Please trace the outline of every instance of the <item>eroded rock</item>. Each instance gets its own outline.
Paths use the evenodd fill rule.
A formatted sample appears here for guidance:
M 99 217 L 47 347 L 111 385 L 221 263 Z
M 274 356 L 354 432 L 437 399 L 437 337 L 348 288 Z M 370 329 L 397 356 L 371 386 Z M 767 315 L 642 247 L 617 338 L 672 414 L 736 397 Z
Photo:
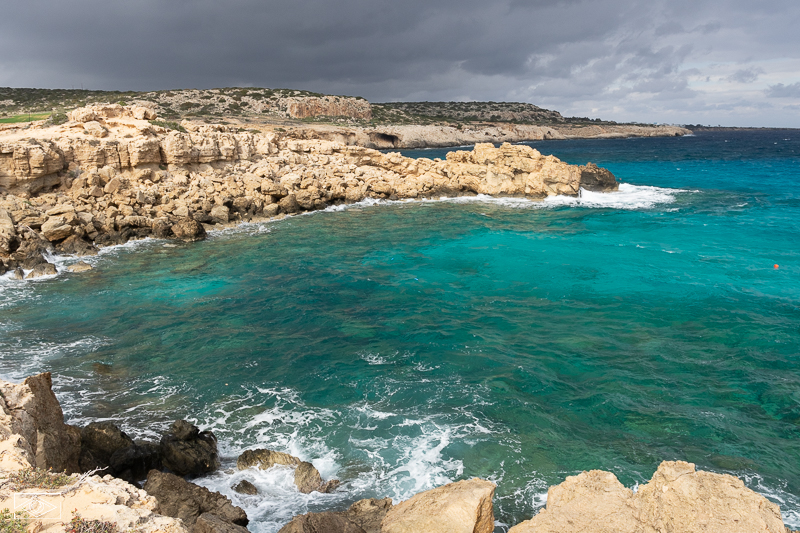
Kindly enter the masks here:
M 197 427 L 186 421 L 180 420 L 174 423 L 168 433 L 162 437 L 160 444 L 164 467 L 181 476 L 190 475 L 197 475 L 212 472 L 219 468 L 219 463 L 217 447 L 217 440 L 213 433 L 209 431 L 200 432 Z
M 333 492 L 341 483 L 337 480 L 323 481 L 319 472 L 313 465 L 289 454 L 266 449 L 258 449 L 244 451 L 237 460 L 237 468 L 241 470 L 255 466 L 265 470 L 277 465 L 291 466 L 295 468 L 294 482 L 300 492 L 309 493 L 316 491 L 324 493 Z

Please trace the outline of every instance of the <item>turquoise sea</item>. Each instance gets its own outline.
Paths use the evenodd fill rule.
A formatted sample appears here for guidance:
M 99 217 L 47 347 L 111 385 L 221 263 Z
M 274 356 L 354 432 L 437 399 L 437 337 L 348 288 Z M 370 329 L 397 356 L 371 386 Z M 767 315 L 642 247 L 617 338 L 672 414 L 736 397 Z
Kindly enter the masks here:
M 529 518 L 546 500 L 547 487 L 588 468 L 613 471 L 627 487 L 646 482 L 662 460 L 684 459 L 710 471 L 732 473 L 781 506 L 787 526 L 800 527 L 800 130 L 740 132 L 705 132 L 684 138 L 554 141 L 530 143 L 571 163 L 593 162 L 611 169 L 622 183 L 620 192 L 538 202 L 481 198 L 399 203 L 373 202 L 214 233 L 206 242 L 185 245 L 152 239 L 104 250 L 91 272 L 31 282 L 0 281 L 0 374 L 10 380 L 48 369 L 70 422 L 79 424 L 98 419 L 116 421 L 134 437 L 155 437 L 175 419 L 185 417 L 217 433 L 224 458 L 223 471 L 197 481 L 227 495 L 247 510 L 254 532 L 275 532 L 296 513 L 343 508 L 360 498 L 391 496 L 397 501 L 449 481 L 478 476 L 497 482 L 495 509 L 499 527 Z M 234 472 L 235 456 L 251 447 L 270 447 L 314 462 L 324 476 L 343 480 L 339 493 L 329 495 L 296 493 L 288 470 Z M 242 497 L 228 488 L 242 477 L 255 482 L 262 495 Z M 445 150 L 407 152 L 414 157 L 443 157 Z

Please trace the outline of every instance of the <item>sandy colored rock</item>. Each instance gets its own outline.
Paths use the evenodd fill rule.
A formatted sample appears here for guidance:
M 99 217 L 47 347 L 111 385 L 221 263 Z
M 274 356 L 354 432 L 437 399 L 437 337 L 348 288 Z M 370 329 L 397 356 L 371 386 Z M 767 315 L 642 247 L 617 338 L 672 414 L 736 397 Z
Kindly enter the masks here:
M 216 515 L 209 513 L 203 513 L 196 520 L 192 529 L 192 533 L 248 533 L 248 529 L 244 527 L 225 520 Z
M 300 492 L 307 493 L 318 491 L 323 493 L 331 492 L 337 488 L 339 484 L 338 480 L 323 481 L 319 472 L 312 463 L 303 461 L 293 455 L 266 449 L 258 449 L 254 450 L 247 450 L 241 454 L 237 460 L 237 469 L 243 470 L 254 466 L 265 470 L 277 465 L 291 466 L 295 468 L 294 482 Z
M 201 223 L 190 218 L 185 218 L 172 226 L 172 231 L 177 238 L 186 242 L 193 242 L 205 239 L 206 237 L 206 232 Z
M 494 529 L 494 520 L 492 500 L 496 484 L 485 480 L 475 478 L 446 485 L 420 493 L 390 509 L 381 523 L 381 533 L 415 533 L 423 531 L 433 533 L 492 533 Z
M 32 279 L 44 276 L 56 275 L 57 271 L 55 265 L 49 262 L 45 262 L 36 265 L 32 270 L 24 279 Z
M 508 533 L 695 533 L 699 531 L 711 533 L 784 533 L 785 529 L 781 517 L 779 507 L 746 487 L 741 480 L 732 476 L 695 470 L 695 464 L 680 461 L 664 461 L 648 483 L 642 486 L 636 493 L 622 486 L 612 473 L 600 471 L 592 471 L 569 477 L 565 482 L 549 489 L 546 509 L 531 519 L 511 528 Z

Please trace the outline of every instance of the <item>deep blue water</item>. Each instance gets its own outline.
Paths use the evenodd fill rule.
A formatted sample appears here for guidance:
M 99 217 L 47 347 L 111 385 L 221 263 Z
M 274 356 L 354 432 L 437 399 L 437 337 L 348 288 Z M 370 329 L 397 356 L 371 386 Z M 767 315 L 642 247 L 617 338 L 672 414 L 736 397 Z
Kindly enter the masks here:
M 154 436 L 179 416 L 217 432 L 229 470 L 238 452 L 263 445 L 298 455 L 345 482 L 337 495 L 296 494 L 288 471 L 222 472 L 199 482 L 225 493 L 247 509 L 257 532 L 275 531 L 297 512 L 343 507 L 362 497 L 391 496 L 397 500 L 451 480 L 480 476 L 497 481 L 496 517 L 506 525 L 528 518 L 544 501 L 547 487 L 585 469 L 612 470 L 626 486 L 647 481 L 661 460 L 685 459 L 704 469 L 734 474 L 781 505 L 787 525 L 800 525 L 800 195 L 800 131 L 705 132 L 686 138 L 531 142 L 532 146 L 572 163 L 594 162 L 611 169 L 623 184 L 620 192 L 538 202 L 492 199 L 366 204 L 216 233 L 206 242 L 179 246 L 152 240 L 106 250 L 95 261 L 96 270 L 32 283 L 0 281 L 0 373 L 15 380 L 35 371 L 52 370 L 59 396 L 72 423 L 98 418 L 118 421 L 135 436 Z M 228 488 L 242 477 L 257 483 L 263 495 L 244 499 Z M 406 155 L 443 158 L 445 151 L 423 150 Z

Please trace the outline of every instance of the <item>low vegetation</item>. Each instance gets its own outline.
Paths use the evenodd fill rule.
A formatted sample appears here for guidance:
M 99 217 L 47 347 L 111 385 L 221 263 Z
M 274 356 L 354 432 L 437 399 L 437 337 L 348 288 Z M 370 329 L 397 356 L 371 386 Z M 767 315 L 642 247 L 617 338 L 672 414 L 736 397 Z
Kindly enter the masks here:
M 167 129 L 182 132 L 187 132 L 187 130 L 177 122 L 160 120 L 149 120 L 150 124 Z
M 117 527 L 115 523 L 96 520 L 89 520 L 82 518 L 76 510 L 73 514 L 71 521 L 65 526 L 65 533 L 117 533 Z
M 42 120 L 48 118 L 50 115 L 50 113 L 26 113 L 0 118 L 0 124 L 16 123 L 20 123 L 36 121 Z
M 37 468 L 26 468 L 13 473 L 8 477 L 6 483 L 11 486 L 14 490 L 22 490 L 34 488 L 43 489 L 56 489 L 70 484 L 74 481 L 72 477 L 64 473 L 54 473 L 50 471 Z
M 28 522 L 28 518 L 24 512 L 19 512 L 15 513 L 7 508 L 0 510 L 0 533 L 25 533 Z

